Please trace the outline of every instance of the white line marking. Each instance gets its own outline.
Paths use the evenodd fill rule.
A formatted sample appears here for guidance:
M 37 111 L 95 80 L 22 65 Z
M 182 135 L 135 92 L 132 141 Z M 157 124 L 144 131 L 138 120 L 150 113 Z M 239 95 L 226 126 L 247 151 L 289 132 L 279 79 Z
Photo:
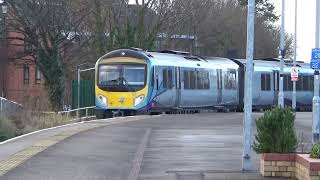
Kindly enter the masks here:
M 151 131 L 151 128 L 148 128 L 139 146 L 134 159 L 133 161 L 133 165 L 130 171 L 128 178 L 128 180 L 137 180 L 139 176 L 140 171 L 145 149 L 148 142 Z

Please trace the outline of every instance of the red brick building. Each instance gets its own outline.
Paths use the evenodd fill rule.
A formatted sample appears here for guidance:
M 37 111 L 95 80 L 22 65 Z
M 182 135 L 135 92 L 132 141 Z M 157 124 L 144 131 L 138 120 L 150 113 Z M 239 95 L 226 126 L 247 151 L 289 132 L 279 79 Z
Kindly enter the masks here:
M 31 46 L 26 43 L 22 40 L 25 37 L 20 33 L 14 32 L 10 31 L 12 32 L 7 33 L 6 43 L 2 43 L 0 50 L 0 95 L 8 99 L 19 103 L 25 105 L 34 105 L 40 101 L 47 101 L 47 91 L 44 84 L 44 79 L 42 74 L 36 65 L 34 59 L 30 54 Z

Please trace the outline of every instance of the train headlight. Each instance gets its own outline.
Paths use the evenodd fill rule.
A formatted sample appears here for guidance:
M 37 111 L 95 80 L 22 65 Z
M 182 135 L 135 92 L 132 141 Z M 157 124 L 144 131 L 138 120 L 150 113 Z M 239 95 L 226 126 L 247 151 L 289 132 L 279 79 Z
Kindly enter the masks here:
M 98 98 L 99 100 L 103 105 L 108 106 L 108 102 L 107 98 L 102 95 L 99 95 Z
M 134 101 L 134 106 L 136 106 L 142 103 L 145 97 L 144 95 L 139 95 L 141 96 L 137 96 Z

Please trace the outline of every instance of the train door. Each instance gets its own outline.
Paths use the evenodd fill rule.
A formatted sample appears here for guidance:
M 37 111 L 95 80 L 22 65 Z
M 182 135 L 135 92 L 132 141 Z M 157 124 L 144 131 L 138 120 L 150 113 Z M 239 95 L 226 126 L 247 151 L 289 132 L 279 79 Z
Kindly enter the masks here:
M 273 97 L 274 95 L 273 100 L 273 105 L 277 105 L 278 103 L 279 86 L 279 71 L 273 71 L 273 85 L 274 93 Z
M 180 107 L 181 95 L 181 72 L 180 67 L 175 67 L 175 88 L 176 92 L 175 101 L 175 106 L 176 108 Z
M 223 80 L 222 79 L 222 69 L 218 69 L 217 72 L 217 103 L 219 106 L 222 102 L 222 88 L 223 90 L 222 86 L 223 88 L 222 84 Z
M 172 67 L 156 66 L 155 69 L 156 85 L 157 93 L 156 91 L 156 96 L 154 100 L 156 101 L 156 108 L 164 109 L 169 108 L 171 108 L 175 106 L 175 97 L 176 97 L 174 85 L 174 68 Z

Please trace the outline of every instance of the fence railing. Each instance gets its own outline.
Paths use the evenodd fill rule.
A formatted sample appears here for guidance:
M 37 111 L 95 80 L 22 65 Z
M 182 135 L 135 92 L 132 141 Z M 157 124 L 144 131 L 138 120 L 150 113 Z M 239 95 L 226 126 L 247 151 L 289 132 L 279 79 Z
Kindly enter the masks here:
M 17 112 L 17 111 L 22 109 L 22 105 L 15 102 L 2 97 L 0 97 L 0 115 L 2 115 L 6 116 L 11 115 Z
M 60 115 L 66 115 L 68 118 L 72 116 L 76 117 L 78 119 L 86 119 L 95 117 L 94 114 L 94 110 L 96 106 L 92 106 L 90 107 L 86 107 L 75 109 L 70 110 L 66 111 L 61 111 L 57 113 Z

